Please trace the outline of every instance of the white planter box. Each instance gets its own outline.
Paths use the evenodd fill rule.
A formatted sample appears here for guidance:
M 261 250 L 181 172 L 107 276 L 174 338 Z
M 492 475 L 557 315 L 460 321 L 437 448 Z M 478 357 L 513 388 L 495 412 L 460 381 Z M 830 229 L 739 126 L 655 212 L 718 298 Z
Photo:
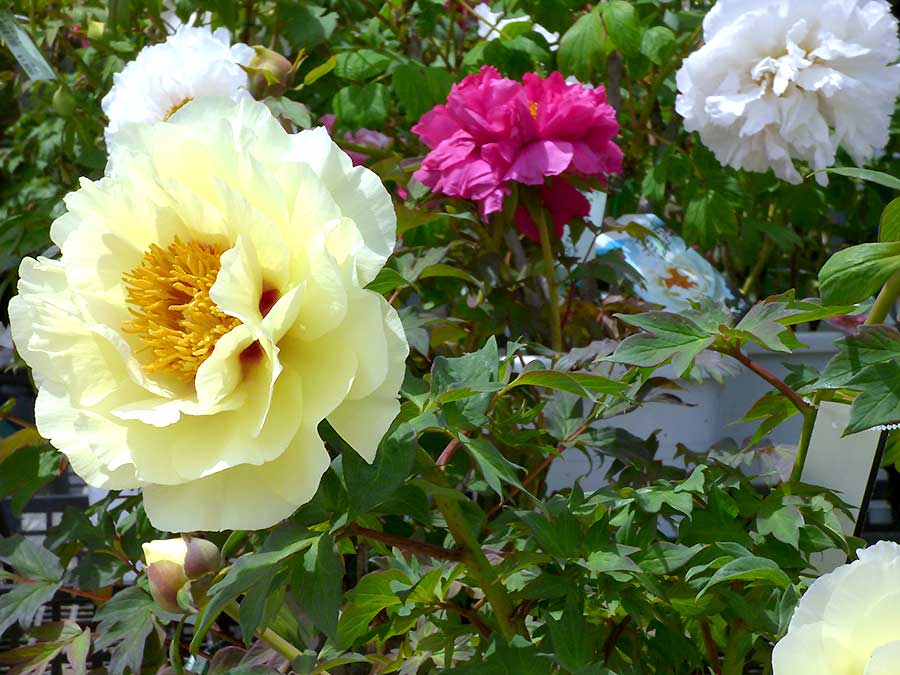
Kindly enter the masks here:
M 734 423 L 749 410 L 752 404 L 771 389 L 770 385 L 737 363 L 741 370 L 740 374 L 726 378 L 723 384 L 710 380 L 699 383 L 691 380 L 678 381 L 684 390 L 675 394 L 691 406 L 666 403 L 646 403 L 635 411 L 604 420 L 600 424 L 624 429 L 639 437 L 646 437 L 659 428 L 659 459 L 674 458 L 677 444 L 681 443 L 696 452 L 706 451 L 718 441 L 731 437 L 740 443 L 752 436 L 759 423 Z M 836 352 L 834 341 L 846 334 L 832 331 L 798 332 L 797 338 L 808 347 L 790 354 L 775 354 L 750 343 L 745 350 L 751 358 L 780 377 L 789 373 L 782 363 L 809 365 L 821 370 Z M 553 490 L 570 487 L 578 477 L 584 490 L 597 489 L 605 484 L 597 468 L 599 458 L 594 458 L 595 471 L 590 475 L 590 461 L 577 449 L 570 449 L 552 464 L 547 479 L 549 488 Z M 802 421 L 799 415 L 769 432 L 767 437 L 777 444 L 796 445 L 799 439 Z

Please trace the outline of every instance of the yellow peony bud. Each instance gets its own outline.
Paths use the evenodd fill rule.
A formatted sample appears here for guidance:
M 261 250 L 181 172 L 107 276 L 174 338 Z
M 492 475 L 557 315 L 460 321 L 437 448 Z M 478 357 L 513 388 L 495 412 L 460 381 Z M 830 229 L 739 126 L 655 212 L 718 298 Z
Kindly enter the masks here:
M 269 96 L 281 96 L 293 82 L 294 70 L 291 63 L 284 56 L 264 47 L 258 45 L 253 47 L 255 54 L 248 65 L 244 68 L 248 75 L 248 88 L 256 100 L 261 100 Z
M 174 613 L 186 613 L 185 609 L 178 604 L 177 597 L 179 591 L 187 582 L 213 573 L 221 567 L 221 556 L 217 547 L 211 542 L 196 538 L 179 538 L 165 540 L 156 540 L 143 544 L 144 555 L 147 566 L 147 573 L 151 595 L 156 603 L 165 610 Z

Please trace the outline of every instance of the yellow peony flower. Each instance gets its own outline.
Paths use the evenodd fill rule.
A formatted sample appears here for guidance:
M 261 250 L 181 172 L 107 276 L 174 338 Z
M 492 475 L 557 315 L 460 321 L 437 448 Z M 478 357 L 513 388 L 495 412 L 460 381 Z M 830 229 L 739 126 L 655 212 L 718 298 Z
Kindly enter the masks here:
M 801 598 L 793 616 L 786 636 L 776 645 L 773 655 L 773 675 L 897 675 L 900 671 L 900 545 L 882 540 L 870 548 L 858 550 L 859 559 L 817 579 Z
M 19 294 L 8 305 L 14 341 L 33 371 L 39 390 L 35 413 L 40 432 L 67 455 L 75 471 L 91 485 L 108 489 L 143 488 L 146 511 L 155 527 L 169 531 L 256 529 L 273 525 L 313 497 L 330 460 L 316 427 L 324 418 L 366 461 L 373 461 L 377 446 L 399 410 L 398 394 L 409 349 L 397 314 L 380 295 L 364 289 L 385 263 L 395 244 L 396 219 L 390 197 L 375 174 L 352 163 L 322 128 L 288 135 L 262 103 L 206 98 L 185 105 L 166 122 L 127 127 L 115 136 L 105 177 L 95 182 L 82 179 L 81 188 L 64 199 L 69 212 L 54 221 L 50 235 L 62 252 L 60 260 L 25 258 L 20 268 Z

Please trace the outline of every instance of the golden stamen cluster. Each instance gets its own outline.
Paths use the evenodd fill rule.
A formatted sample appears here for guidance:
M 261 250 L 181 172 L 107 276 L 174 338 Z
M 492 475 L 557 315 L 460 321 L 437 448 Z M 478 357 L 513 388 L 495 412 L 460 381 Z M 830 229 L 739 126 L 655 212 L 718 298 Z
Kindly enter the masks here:
M 217 246 L 195 241 L 184 242 L 177 237 L 165 250 L 154 243 L 144 255 L 141 264 L 124 275 L 128 308 L 134 318 L 122 324 L 124 331 L 138 336 L 144 346 L 141 351 L 149 351 L 153 358 L 143 366 L 148 373 L 171 373 L 188 382 L 192 381 L 201 364 L 210 356 L 218 339 L 240 324 L 239 320 L 223 313 L 210 297 L 209 292 L 219 272 L 221 251 Z

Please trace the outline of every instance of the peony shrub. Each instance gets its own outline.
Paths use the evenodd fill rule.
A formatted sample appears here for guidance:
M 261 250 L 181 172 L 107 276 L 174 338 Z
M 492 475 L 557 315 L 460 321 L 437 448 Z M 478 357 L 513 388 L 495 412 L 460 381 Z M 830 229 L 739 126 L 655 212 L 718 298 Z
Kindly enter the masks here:
M 846 441 L 864 450 L 856 432 L 897 427 L 898 333 L 889 319 L 898 291 L 895 123 L 896 24 L 882 0 L 839 3 L 497 2 L 380 2 L 109 3 L 87 0 L 73 5 L 18 3 L 0 13 L 0 253 L 3 358 L 16 398 L 1 406 L 0 488 L 5 516 L 34 508 L 31 497 L 55 477 L 90 483 L 88 504 L 64 510 L 47 536 L 0 536 L 0 634 L 14 647 L 0 656 L 16 673 L 40 673 L 64 660 L 73 672 L 215 675 L 504 672 L 619 675 L 786 672 L 892 672 L 891 543 L 862 548 L 866 525 L 838 493 L 799 481 L 821 424 L 818 406 L 846 404 Z M 653 411 L 647 425 L 622 416 L 648 403 L 678 405 L 693 378 L 728 400 L 738 373 L 758 375 L 767 389 L 743 418 L 751 437 L 672 447 Z M 865 315 L 821 373 L 806 365 L 785 375 L 756 361 L 759 351 L 804 357 L 799 328 Z M 794 444 L 775 443 L 795 421 L 803 431 Z M 62 597 L 81 607 L 52 622 Z M 897 460 L 893 440 L 883 436 L 887 466 Z M 822 561 L 848 562 L 830 576 Z

